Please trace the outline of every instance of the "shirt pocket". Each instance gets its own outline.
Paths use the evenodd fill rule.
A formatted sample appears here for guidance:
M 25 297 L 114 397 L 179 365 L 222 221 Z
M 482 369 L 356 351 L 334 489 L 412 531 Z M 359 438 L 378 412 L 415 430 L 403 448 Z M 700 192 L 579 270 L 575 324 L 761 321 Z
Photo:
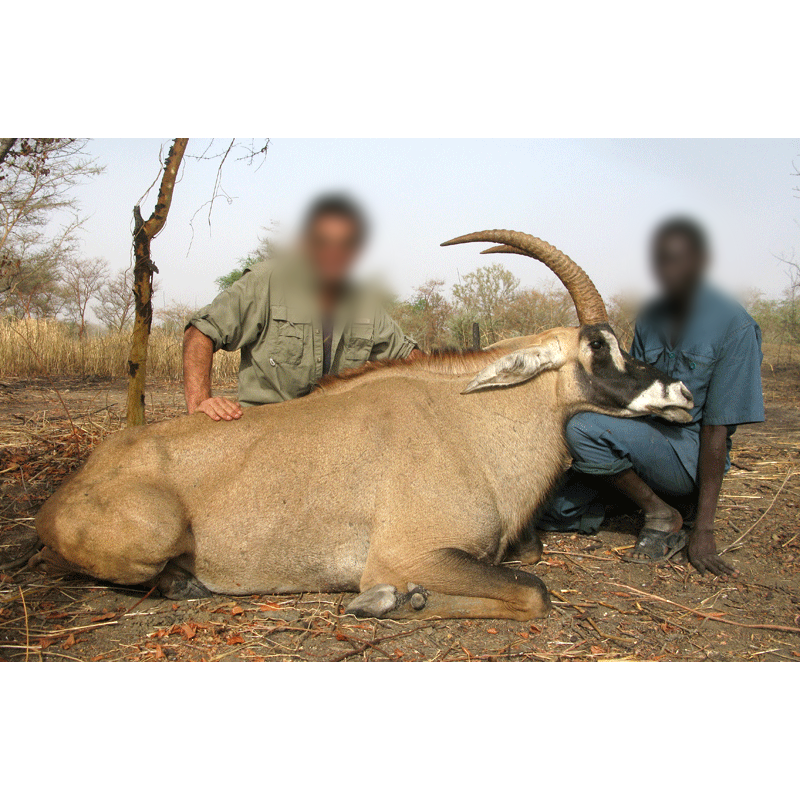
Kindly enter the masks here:
M 679 374 L 675 376 L 680 378 L 693 394 L 695 408 L 700 408 L 704 405 L 710 381 L 714 370 L 715 358 L 712 348 L 699 346 L 683 350 L 678 354 Z
M 672 360 L 668 357 L 668 353 L 663 346 L 648 347 L 644 349 L 644 362 L 653 366 L 665 373 L 671 376 L 675 366 Z
M 368 361 L 374 346 L 374 327 L 371 321 L 367 323 L 354 323 L 351 327 L 346 340 L 343 362 L 344 367 L 352 368 L 361 366 Z
M 271 315 L 275 330 L 275 334 L 272 344 L 273 357 L 278 363 L 293 366 L 301 365 L 303 359 L 305 342 L 307 335 L 307 327 L 310 323 L 310 316 L 301 310 L 285 306 L 271 306 Z

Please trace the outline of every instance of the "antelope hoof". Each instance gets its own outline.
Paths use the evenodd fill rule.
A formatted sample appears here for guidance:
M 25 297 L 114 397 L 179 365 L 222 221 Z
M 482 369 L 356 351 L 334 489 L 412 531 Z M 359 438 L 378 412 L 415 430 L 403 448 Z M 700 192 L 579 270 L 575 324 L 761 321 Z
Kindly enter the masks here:
M 399 606 L 404 596 L 400 594 L 394 586 L 387 584 L 378 584 L 356 596 L 346 607 L 344 613 L 353 615 L 357 617 L 380 617 Z
M 409 601 L 412 608 L 418 611 L 424 609 L 427 603 L 428 593 L 425 589 L 415 584 L 409 583 L 407 587 Z

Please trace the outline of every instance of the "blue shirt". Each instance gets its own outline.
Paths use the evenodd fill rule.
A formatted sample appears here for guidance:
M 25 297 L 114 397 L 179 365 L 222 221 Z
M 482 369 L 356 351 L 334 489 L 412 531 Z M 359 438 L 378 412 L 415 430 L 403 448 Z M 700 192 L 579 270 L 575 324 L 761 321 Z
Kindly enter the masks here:
M 701 425 L 724 425 L 728 427 L 728 448 L 730 452 L 731 436 L 739 424 L 762 422 L 765 418 L 760 369 L 762 360 L 760 328 L 750 315 L 736 302 L 705 283 L 698 289 L 681 337 L 672 347 L 670 340 L 668 320 L 663 300 L 652 303 L 637 318 L 631 353 L 633 357 L 651 364 L 672 377 L 681 380 L 692 393 L 694 400 L 693 421 L 686 425 L 670 426 L 670 442 L 690 475 L 696 479 L 699 456 L 699 434 Z

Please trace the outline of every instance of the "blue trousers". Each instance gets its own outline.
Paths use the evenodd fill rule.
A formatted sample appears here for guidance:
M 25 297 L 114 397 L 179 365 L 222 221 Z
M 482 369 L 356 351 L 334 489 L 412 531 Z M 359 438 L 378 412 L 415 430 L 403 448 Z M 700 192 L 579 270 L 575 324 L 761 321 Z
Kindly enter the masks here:
M 604 521 L 607 502 L 614 494 L 606 479 L 632 468 L 657 494 L 671 498 L 686 498 L 694 493 L 696 486 L 695 476 L 690 474 L 685 464 L 696 464 L 699 447 L 697 432 L 692 429 L 663 423 L 652 418 L 621 419 L 590 412 L 576 414 L 567 424 L 565 436 L 574 461 L 564 481 L 535 524 L 541 529 L 559 531 L 575 530 L 593 534 Z

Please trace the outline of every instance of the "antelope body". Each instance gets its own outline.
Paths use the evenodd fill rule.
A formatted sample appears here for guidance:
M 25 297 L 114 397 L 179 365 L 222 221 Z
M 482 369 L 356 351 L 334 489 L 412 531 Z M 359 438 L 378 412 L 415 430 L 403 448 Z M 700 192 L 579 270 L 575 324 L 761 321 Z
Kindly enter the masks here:
M 581 325 L 505 342 L 486 352 L 430 355 L 409 363 L 378 363 L 343 378 L 328 378 L 312 395 L 287 403 L 247 409 L 239 421 L 216 424 L 203 414 L 119 432 L 99 446 L 84 465 L 41 507 L 36 528 L 46 546 L 80 572 L 123 585 L 156 582 L 167 596 L 184 597 L 209 591 L 228 594 L 334 591 L 361 592 L 348 609 L 360 615 L 527 618 L 545 616 L 550 606 L 545 585 L 534 575 L 499 565 L 569 462 L 563 430 L 570 416 L 585 409 L 626 417 L 652 413 L 679 422 L 688 421 L 692 398 L 683 385 L 623 353 L 606 320 L 602 300 L 584 272 L 559 251 L 534 237 L 508 231 L 489 231 L 452 241 L 497 241 L 504 251 L 522 253 L 544 261 L 562 279 L 575 300 Z

